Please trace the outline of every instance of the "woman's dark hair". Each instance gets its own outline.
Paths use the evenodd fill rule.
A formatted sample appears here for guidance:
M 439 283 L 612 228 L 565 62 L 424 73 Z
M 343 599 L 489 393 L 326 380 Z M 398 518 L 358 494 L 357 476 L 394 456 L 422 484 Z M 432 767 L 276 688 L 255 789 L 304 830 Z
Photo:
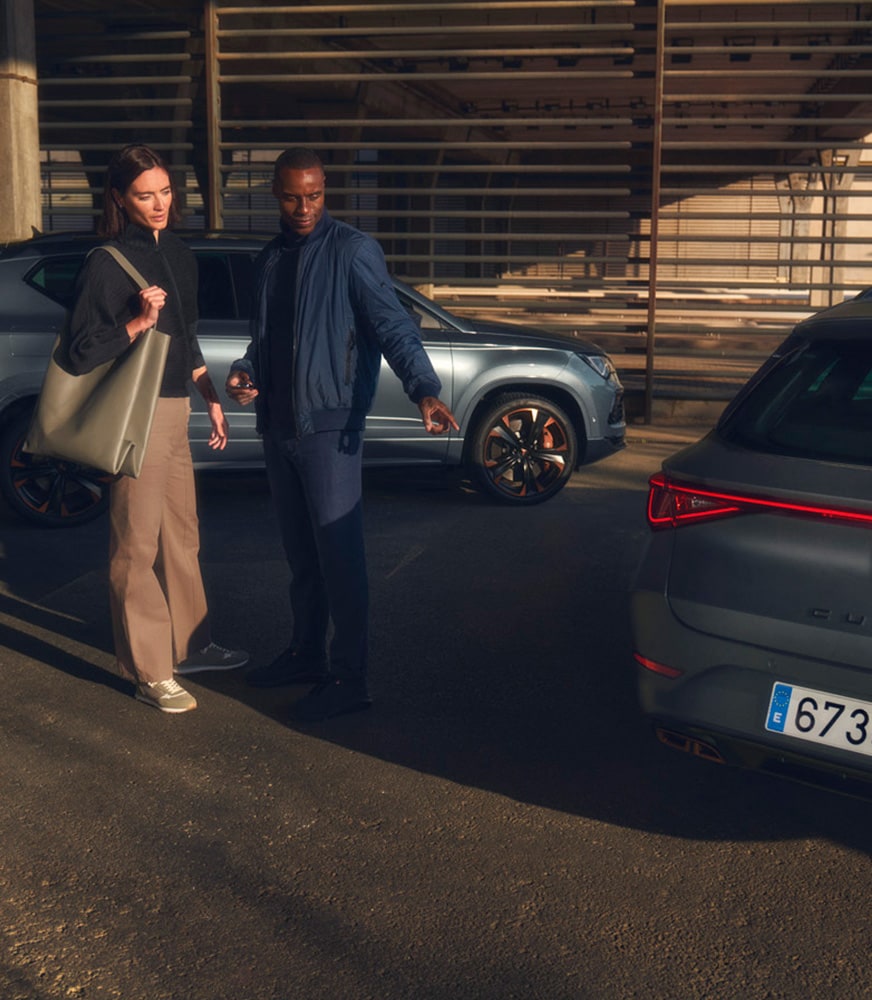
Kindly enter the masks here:
M 172 196 L 168 219 L 170 225 L 177 224 L 181 217 L 177 204 L 176 189 L 169 168 L 158 152 L 143 144 L 131 144 L 124 147 L 113 156 L 108 166 L 104 185 L 103 206 L 103 213 L 98 225 L 98 233 L 102 236 L 114 239 L 122 234 L 127 225 L 127 217 L 123 208 L 117 204 L 113 191 L 124 195 L 132 184 L 141 173 L 157 167 L 163 169 L 168 175 Z

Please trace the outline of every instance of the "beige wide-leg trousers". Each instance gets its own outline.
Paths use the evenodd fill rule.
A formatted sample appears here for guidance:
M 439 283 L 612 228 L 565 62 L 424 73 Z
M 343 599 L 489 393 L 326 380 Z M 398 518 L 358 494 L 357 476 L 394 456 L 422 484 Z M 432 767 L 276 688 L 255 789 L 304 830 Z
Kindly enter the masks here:
M 110 600 L 116 656 L 121 673 L 139 684 L 171 679 L 174 665 L 210 642 L 207 606 L 199 563 L 199 532 L 192 461 L 188 438 L 189 402 L 188 398 L 159 398 L 141 474 L 137 479 L 122 477 L 110 489 Z

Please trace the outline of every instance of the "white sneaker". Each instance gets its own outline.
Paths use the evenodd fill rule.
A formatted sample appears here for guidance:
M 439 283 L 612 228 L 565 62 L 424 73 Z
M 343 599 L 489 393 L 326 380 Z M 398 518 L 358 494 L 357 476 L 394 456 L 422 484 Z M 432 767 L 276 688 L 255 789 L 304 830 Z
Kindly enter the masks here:
M 192 654 L 176 666 L 174 672 L 179 675 L 186 675 L 209 670 L 227 670 L 234 669 L 244 666 L 249 661 L 249 654 L 242 650 L 228 650 L 213 642 L 212 642 L 201 650 Z
M 136 699 L 167 713 L 181 713 L 195 709 L 197 705 L 196 699 L 186 691 L 173 679 L 155 682 L 139 684 L 136 690 Z

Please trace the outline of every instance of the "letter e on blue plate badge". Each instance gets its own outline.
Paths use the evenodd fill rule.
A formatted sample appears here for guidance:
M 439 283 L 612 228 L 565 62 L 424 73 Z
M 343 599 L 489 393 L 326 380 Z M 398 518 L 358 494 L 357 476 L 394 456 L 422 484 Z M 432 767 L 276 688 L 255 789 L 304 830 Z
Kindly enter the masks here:
M 793 688 L 787 684 L 776 682 L 773 687 L 766 724 L 766 730 L 777 732 L 784 732 Z

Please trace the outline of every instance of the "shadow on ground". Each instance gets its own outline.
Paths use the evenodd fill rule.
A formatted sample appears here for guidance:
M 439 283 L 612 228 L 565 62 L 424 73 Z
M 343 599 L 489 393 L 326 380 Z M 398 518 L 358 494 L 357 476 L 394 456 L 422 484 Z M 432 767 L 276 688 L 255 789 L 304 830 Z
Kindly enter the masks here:
M 867 803 L 689 759 L 659 747 L 637 710 L 626 598 L 645 533 L 642 490 L 627 484 L 614 488 L 580 477 L 554 501 L 525 511 L 495 506 L 451 475 L 367 473 L 365 497 L 372 600 L 372 711 L 299 730 L 308 739 L 328 742 L 360 754 L 549 810 L 682 838 L 748 840 L 823 835 L 865 852 L 870 848 L 864 821 Z M 12 524 L 4 520 L 5 594 L 0 600 L 0 643 L 13 655 L 46 664 L 91 684 L 130 694 L 130 686 L 112 675 L 105 583 L 105 524 L 84 525 L 73 537 Z M 253 663 L 267 662 L 287 641 L 287 578 L 262 476 L 223 476 L 201 478 L 202 555 L 218 642 L 249 646 Z M 214 692 L 256 710 L 276 740 L 289 704 L 306 689 L 252 690 L 239 672 L 192 677 L 190 689 Z

